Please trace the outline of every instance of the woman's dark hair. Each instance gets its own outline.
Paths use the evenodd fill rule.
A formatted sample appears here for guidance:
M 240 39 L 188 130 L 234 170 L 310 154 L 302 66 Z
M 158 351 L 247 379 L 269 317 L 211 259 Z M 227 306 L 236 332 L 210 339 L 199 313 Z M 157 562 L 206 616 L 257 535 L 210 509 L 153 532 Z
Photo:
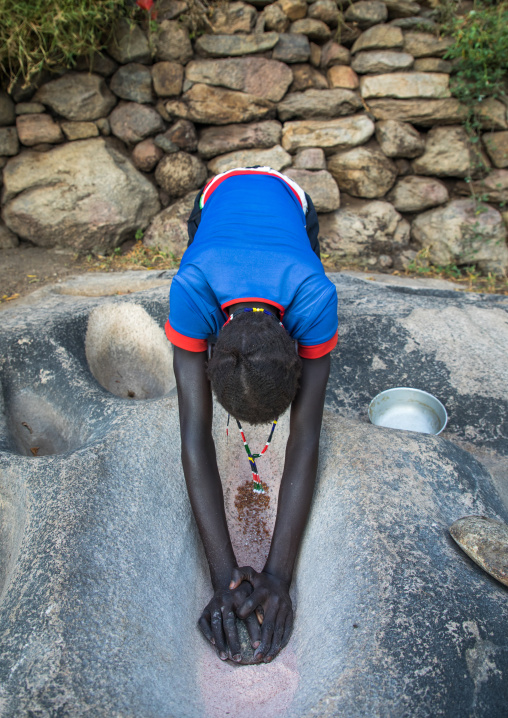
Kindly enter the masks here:
M 240 312 L 231 322 L 224 326 L 220 333 L 208 366 L 208 374 L 214 394 L 221 405 L 236 419 L 254 424 L 271 422 L 286 410 L 296 395 L 301 369 L 301 361 L 295 350 L 294 342 L 275 318 L 259 312 Z

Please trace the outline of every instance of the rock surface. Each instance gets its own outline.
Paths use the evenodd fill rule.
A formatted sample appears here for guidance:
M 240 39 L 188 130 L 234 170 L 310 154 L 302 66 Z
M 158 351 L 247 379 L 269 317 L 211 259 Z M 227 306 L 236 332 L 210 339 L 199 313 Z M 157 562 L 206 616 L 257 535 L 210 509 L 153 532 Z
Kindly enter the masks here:
M 3 711 L 6 717 L 60 709 L 63 694 L 67 711 L 74 715 L 179 715 L 184 704 L 187 718 L 219 715 L 225 695 L 263 695 L 266 714 L 302 718 L 314 715 L 362 718 L 375 710 L 391 716 L 403 706 L 407 714 L 503 718 L 508 692 L 504 676 L 508 666 L 503 642 L 506 606 L 505 593 L 447 539 L 447 529 L 458 517 L 473 513 L 507 521 L 508 513 L 493 488 L 489 472 L 470 454 L 446 439 L 374 428 L 364 420 L 369 398 L 404 374 L 407 380 L 446 399 L 456 433 L 475 428 L 481 445 L 507 446 L 496 430 L 508 410 L 503 380 L 507 342 L 505 298 L 472 296 L 443 291 L 385 287 L 345 276 L 332 276 L 339 293 L 341 350 L 334 352 L 321 440 L 319 479 L 295 574 L 296 621 L 292 642 L 272 665 L 235 668 L 221 664 L 196 629 L 196 618 L 211 595 L 206 564 L 191 513 L 181 469 L 177 400 L 173 392 L 148 401 L 121 400 L 95 383 L 85 358 L 84 341 L 89 311 L 105 304 L 104 298 L 50 294 L 44 305 L 2 311 L 1 373 L 8 425 L 1 432 L 2 544 L 1 604 Z M 215 434 L 220 471 L 233 503 L 240 469 L 247 478 L 242 443 L 225 445 L 222 411 L 217 406 Z M 167 315 L 167 286 L 113 299 L 115 304 L 143 307 L 161 328 Z M 40 408 L 51 430 L 47 456 L 33 457 L 21 431 L 40 441 Z M 274 439 L 274 464 L 266 472 L 274 499 L 287 430 L 281 426 L 282 433 Z M 56 427 L 67 427 L 65 443 L 55 445 Z M 143 332 L 135 337 L 135 350 L 146 348 L 147 338 Z M 149 358 L 142 365 L 148 376 L 154 367 Z M 489 421 L 478 422 L 490 405 Z M 280 708 L 281 685 L 288 699 Z
M 103 251 L 116 246 L 134 235 L 138 228 L 143 228 L 160 209 L 157 192 L 153 185 L 137 171 L 127 158 L 104 139 L 96 138 L 67 144 L 45 153 L 31 152 L 28 156 L 23 154 L 11 159 L 4 168 L 4 219 L 8 227 L 20 237 L 39 246 L 66 246 L 83 251 L 98 248 Z
M 57 144 L 63 141 L 63 135 L 60 127 L 48 114 L 31 114 L 29 115 L 22 115 L 16 118 L 16 124 L 17 134 L 22 145 L 30 147 L 43 143 Z

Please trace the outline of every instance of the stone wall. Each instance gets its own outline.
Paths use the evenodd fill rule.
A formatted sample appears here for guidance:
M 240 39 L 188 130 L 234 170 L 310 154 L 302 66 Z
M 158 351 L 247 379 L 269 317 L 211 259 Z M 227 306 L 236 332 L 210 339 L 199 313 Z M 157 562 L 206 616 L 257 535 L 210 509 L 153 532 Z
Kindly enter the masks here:
M 83 251 L 112 249 L 144 228 L 144 242 L 181 254 L 186 244 L 185 222 L 196 191 L 210 176 L 236 166 L 268 165 L 292 177 L 311 195 L 320 215 L 322 251 L 373 268 L 405 268 L 422 248 L 433 264 L 473 264 L 485 271 L 501 273 L 508 268 L 504 204 L 508 198 L 508 127 L 506 106 L 493 98 L 481 105 L 482 143 L 472 144 L 463 125 L 467 110 L 449 93 L 451 63 L 443 59 L 451 40 L 439 36 L 430 0 L 363 0 L 342 6 L 334 0 L 283 0 L 222 3 L 205 18 L 206 32 L 191 33 L 185 23 L 187 0 L 160 0 L 156 31 L 121 22 L 106 53 L 90 61 L 80 60 L 73 72 L 39 77 L 35 84 L 0 95 L 0 161 L 3 168 L 2 222 L 0 226 L 0 246 L 15 246 L 19 238 L 43 246 L 65 245 Z M 477 212 L 470 189 L 484 201 L 483 211 Z M 337 27 L 341 10 L 348 24 L 338 36 Z

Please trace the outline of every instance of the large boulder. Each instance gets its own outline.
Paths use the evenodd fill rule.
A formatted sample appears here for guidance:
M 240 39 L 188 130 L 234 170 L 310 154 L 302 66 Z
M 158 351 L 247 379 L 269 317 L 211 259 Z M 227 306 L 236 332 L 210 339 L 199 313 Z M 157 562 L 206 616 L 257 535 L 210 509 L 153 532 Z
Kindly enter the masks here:
M 69 120 L 80 121 L 88 121 L 107 116 L 117 102 L 114 94 L 109 90 L 103 77 L 87 73 L 66 73 L 61 77 L 45 84 L 36 93 L 34 100 L 40 102 L 49 107 L 55 112 Z
M 436 265 L 475 265 L 482 270 L 500 275 L 506 273 L 508 266 L 508 248 L 506 243 L 507 231 L 500 213 L 492 207 L 483 204 L 482 211 L 478 212 L 477 202 L 470 199 L 453 200 L 446 206 L 430 210 L 415 218 L 411 227 L 412 238 L 421 246 L 428 249 L 429 260 Z
M 281 143 L 282 127 L 281 123 L 275 120 L 268 120 L 263 122 L 244 124 L 236 124 L 205 128 L 200 132 L 198 144 L 198 152 L 205 158 L 209 159 L 215 156 L 238 150 L 243 150 L 256 148 L 261 149 L 266 149 Z
M 324 213 L 331 212 L 338 209 L 340 205 L 340 194 L 337 184 L 330 173 L 326 170 L 314 171 L 310 171 L 306 169 L 290 168 L 285 170 L 284 174 L 297 183 L 311 198 L 315 208 L 318 213 Z
M 397 176 L 397 166 L 377 148 L 369 147 L 355 147 L 344 152 L 337 153 L 328 159 L 328 169 L 336 181 L 340 189 L 356 197 L 368 198 L 370 199 L 384 196 L 393 185 Z
M 260 57 L 247 57 L 232 59 L 204 59 L 191 61 L 185 68 L 186 79 L 191 82 L 224 87 L 233 90 L 239 90 L 252 95 L 276 102 L 282 99 L 293 79 L 291 70 L 288 66 L 281 62 Z
M 103 251 L 116 246 L 133 236 L 139 228 L 144 228 L 160 208 L 157 191 L 151 183 L 139 173 L 127 158 L 105 139 L 97 138 L 65 144 L 45 153 L 27 151 L 10 160 L 4 170 L 4 218 L 8 227 L 20 237 L 42 247 L 66 246 L 82 252 L 96 247 Z
M 324 250 L 330 252 L 339 257 L 356 259 L 384 253 L 388 254 L 395 250 L 399 251 L 409 244 L 410 234 L 410 225 L 394 208 L 390 203 L 382 201 L 373 201 L 350 207 L 344 207 L 325 215 L 320 215 L 320 241 Z
M 283 125 L 283 134 L 282 145 L 288 152 L 293 152 L 299 149 L 314 147 L 320 147 L 329 153 L 335 150 L 351 148 L 367 142 L 374 133 L 374 124 L 366 115 L 356 115 L 351 117 L 329 120 L 288 121 Z
M 277 106 L 278 117 L 283 121 L 295 118 L 304 119 L 317 118 L 334 118 L 340 116 L 352 114 L 362 107 L 361 99 L 353 91 L 338 88 L 327 90 L 310 89 L 303 92 L 293 92 L 287 95 Z
M 188 119 L 195 122 L 206 124 L 221 125 L 240 122 L 248 122 L 268 118 L 274 114 L 275 106 L 268 100 L 250 94 L 207 85 L 199 83 L 194 85 L 178 99 L 167 102 L 165 106 L 168 114 Z

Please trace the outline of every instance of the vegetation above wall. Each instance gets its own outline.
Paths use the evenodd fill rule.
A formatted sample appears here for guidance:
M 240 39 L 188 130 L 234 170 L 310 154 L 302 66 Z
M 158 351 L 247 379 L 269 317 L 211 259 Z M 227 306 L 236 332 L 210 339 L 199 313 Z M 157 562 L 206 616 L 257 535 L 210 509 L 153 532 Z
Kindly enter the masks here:
M 133 16 L 137 7 L 129 0 L 30 0 L 0 0 L 0 69 L 9 86 L 19 79 L 24 83 L 34 75 L 44 69 L 54 69 L 59 66 L 67 68 L 72 67 L 76 57 L 100 50 L 107 42 L 117 19 L 122 16 Z

